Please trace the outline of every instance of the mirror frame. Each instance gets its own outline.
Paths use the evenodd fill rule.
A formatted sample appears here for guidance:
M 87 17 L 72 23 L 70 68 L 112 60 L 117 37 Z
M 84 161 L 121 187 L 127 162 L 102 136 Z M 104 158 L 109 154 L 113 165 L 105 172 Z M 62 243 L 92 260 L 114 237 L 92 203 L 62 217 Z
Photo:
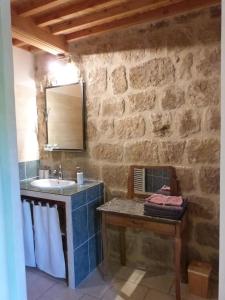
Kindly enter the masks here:
M 46 144 L 48 144 L 48 121 L 47 102 L 47 95 L 46 90 L 49 89 L 59 87 L 68 86 L 78 84 L 80 84 L 81 88 L 82 104 L 82 116 L 83 134 L 83 147 L 82 149 L 78 149 L 74 148 L 75 149 L 59 148 L 53 148 L 51 151 L 59 151 L 78 152 L 82 152 L 86 151 L 86 134 L 85 136 L 86 130 L 86 126 L 85 117 L 86 113 L 85 102 L 85 95 L 84 90 L 85 84 L 83 80 L 78 81 L 80 82 L 69 83 L 71 84 L 58 85 L 50 86 L 45 87 L 44 91 L 45 93 L 45 119 L 46 137 Z M 45 151 L 50 151 L 50 150 L 45 149 Z

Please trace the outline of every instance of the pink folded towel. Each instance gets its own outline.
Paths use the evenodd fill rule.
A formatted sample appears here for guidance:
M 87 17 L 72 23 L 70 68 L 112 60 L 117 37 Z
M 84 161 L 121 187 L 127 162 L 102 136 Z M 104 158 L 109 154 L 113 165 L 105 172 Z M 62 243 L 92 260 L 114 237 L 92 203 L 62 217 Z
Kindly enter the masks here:
M 161 205 L 179 206 L 181 206 L 183 204 L 183 200 L 181 196 L 168 196 L 160 194 L 152 194 L 151 196 L 145 199 L 146 201 L 147 202 L 156 204 Z

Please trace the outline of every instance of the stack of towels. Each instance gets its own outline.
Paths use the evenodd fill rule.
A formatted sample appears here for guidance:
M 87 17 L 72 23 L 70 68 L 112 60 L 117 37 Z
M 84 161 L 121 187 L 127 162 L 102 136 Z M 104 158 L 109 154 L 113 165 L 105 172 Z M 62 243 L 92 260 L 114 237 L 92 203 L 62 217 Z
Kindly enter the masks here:
M 185 200 L 180 196 L 176 196 L 166 195 L 170 193 L 170 187 L 163 186 L 160 190 L 163 194 L 152 194 L 152 195 L 145 199 L 144 208 L 144 214 L 149 216 L 156 217 L 171 219 L 178 220 L 182 217 L 187 207 L 187 200 Z

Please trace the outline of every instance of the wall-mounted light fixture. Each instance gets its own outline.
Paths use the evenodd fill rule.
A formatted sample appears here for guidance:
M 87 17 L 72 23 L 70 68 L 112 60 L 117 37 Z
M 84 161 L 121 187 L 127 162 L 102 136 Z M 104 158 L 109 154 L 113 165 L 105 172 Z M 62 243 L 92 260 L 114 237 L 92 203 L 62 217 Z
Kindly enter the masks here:
M 57 60 L 49 62 L 48 68 L 49 72 L 48 76 L 49 80 L 50 83 L 51 81 L 51 85 L 61 85 L 79 82 L 80 80 L 80 72 L 78 68 L 72 60 L 71 56 L 67 56 L 69 57 L 58 58 Z

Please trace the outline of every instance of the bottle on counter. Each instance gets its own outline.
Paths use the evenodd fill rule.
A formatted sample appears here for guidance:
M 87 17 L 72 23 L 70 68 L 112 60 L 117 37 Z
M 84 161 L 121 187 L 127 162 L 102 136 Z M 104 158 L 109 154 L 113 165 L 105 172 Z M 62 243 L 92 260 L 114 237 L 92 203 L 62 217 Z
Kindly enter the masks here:
M 76 175 L 77 173 L 77 184 L 82 185 L 84 182 L 84 177 L 83 172 L 82 172 L 80 167 L 77 167 L 76 170 L 77 170 Z

